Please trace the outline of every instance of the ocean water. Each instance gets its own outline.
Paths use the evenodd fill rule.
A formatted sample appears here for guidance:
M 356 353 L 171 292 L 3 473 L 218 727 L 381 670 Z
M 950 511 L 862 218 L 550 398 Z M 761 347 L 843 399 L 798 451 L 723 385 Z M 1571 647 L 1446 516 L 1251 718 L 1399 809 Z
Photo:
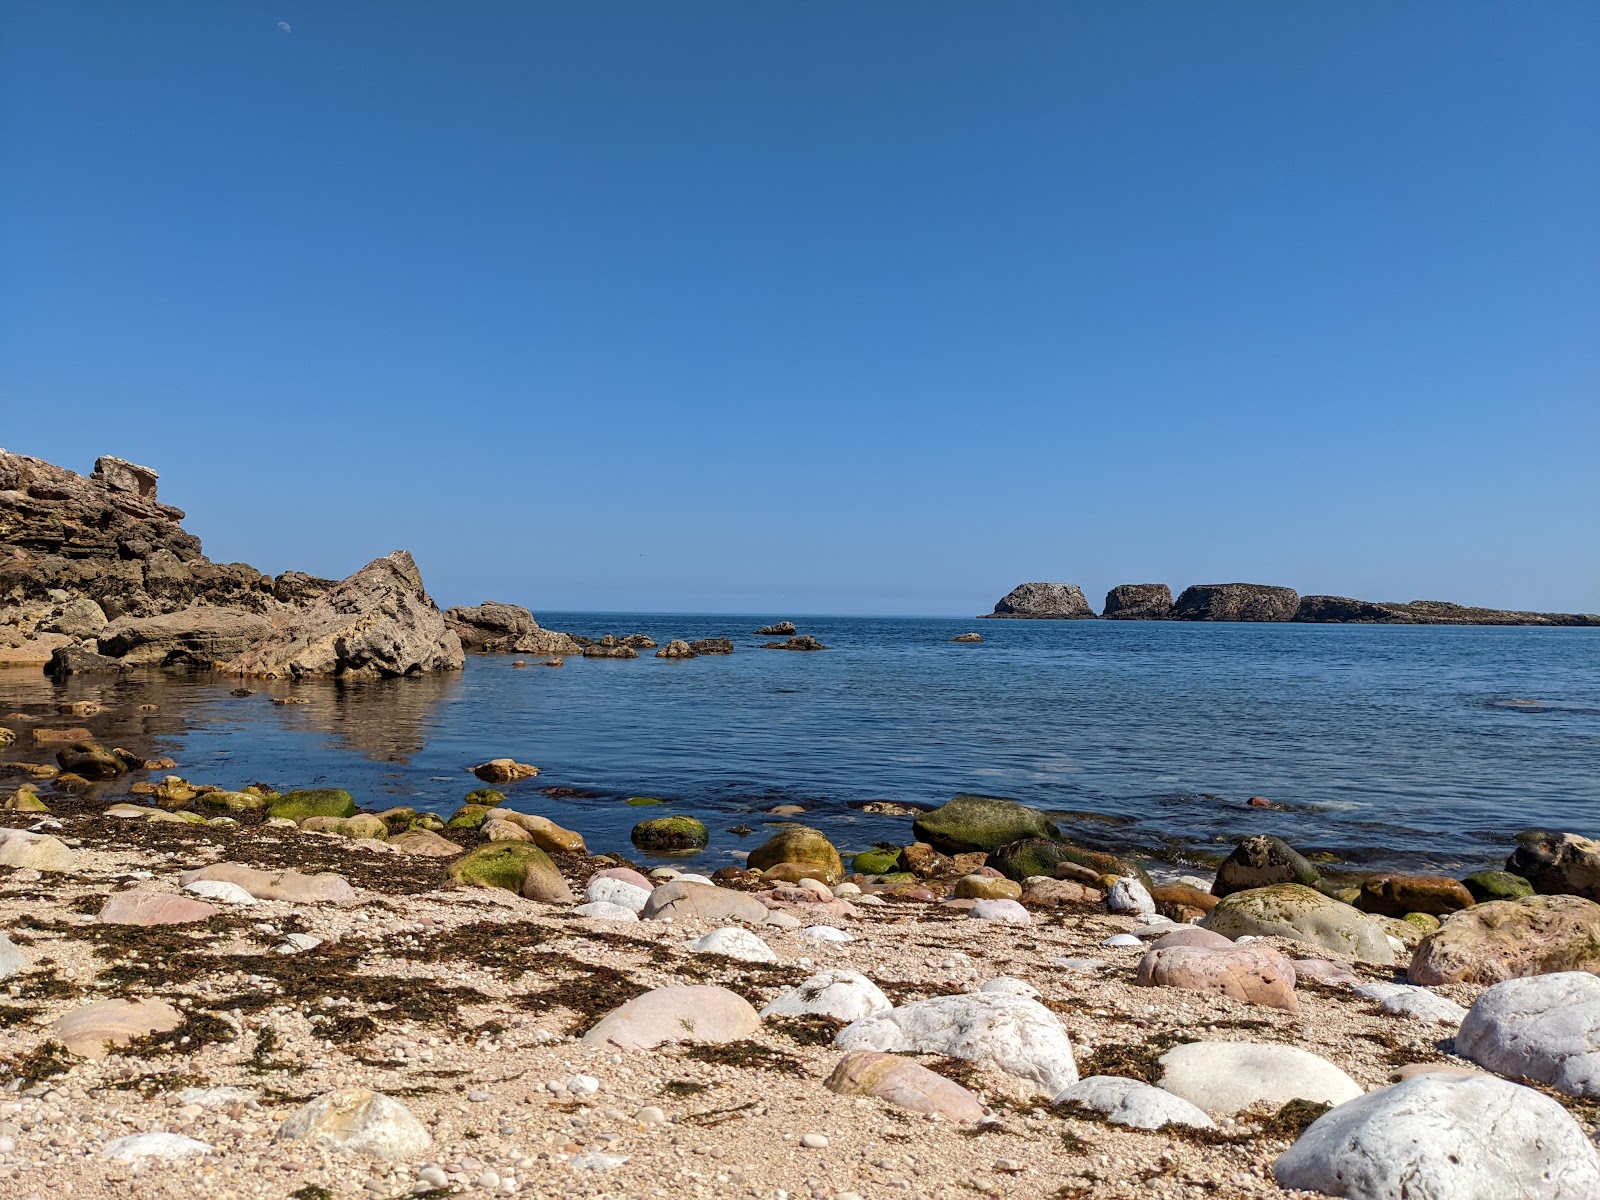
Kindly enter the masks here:
M 406 804 L 447 813 L 476 785 L 468 766 L 501 755 L 539 765 L 539 778 L 504 788 L 514 804 L 584 832 L 593 851 L 631 850 L 627 831 L 641 818 L 687 811 L 707 821 L 713 841 L 696 866 L 726 866 L 759 841 L 774 804 L 797 804 L 845 850 L 910 839 L 910 818 L 867 814 L 852 806 L 871 799 L 935 805 L 962 791 L 1012 797 L 1060 815 L 1062 827 L 1085 844 L 1141 852 L 1174 863 L 1213 861 L 1246 833 L 1270 832 L 1356 867 L 1467 869 L 1500 863 L 1515 832 L 1535 825 L 1600 835 L 1600 630 L 830 618 L 796 619 L 831 649 L 811 654 L 762 650 L 753 629 L 773 618 L 540 613 L 545 626 L 588 634 L 647 632 L 657 640 L 732 635 L 736 653 L 685 661 L 568 659 L 562 668 L 512 668 L 513 656 L 472 656 L 462 673 L 369 685 L 247 683 L 251 696 L 232 695 L 239 681 L 153 671 L 111 682 L 77 678 L 58 685 L 30 673 L 0 672 L 0 712 L 52 713 L 62 699 L 101 698 L 113 711 L 90 728 L 150 755 L 169 754 L 189 780 L 220 785 L 345 786 L 366 806 Z M 1284 812 L 1249 808 L 1252 795 L 1286 805 Z M 949 637 L 981 631 L 983 645 L 951 644 Z M 306 705 L 273 706 L 272 695 L 305 698 Z M 624 802 L 642 794 L 665 802 L 646 808 Z M 159 703 L 156 715 L 133 712 L 139 702 Z M 584 793 L 550 798 L 547 786 Z

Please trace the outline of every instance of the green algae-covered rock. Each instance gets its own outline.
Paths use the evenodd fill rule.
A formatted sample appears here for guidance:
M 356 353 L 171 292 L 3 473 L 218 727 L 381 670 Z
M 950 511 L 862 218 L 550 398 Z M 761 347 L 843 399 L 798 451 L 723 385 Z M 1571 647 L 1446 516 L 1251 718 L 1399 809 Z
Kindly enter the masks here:
M 323 816 L 343 818 L 354 816 L 357 810 L 351 794 L 342 789 L 310 789 L 290 792 L 275 798 L 268 809 L 269 816 L 292 820 L 298 823 L 308 818 Z
M 706 826 L 696 818 L 688 816 L 671 816 L 642 821 L 633 828 L 630 836 L 634 845 L 642 849 L 653 850 L 688 850 L 704 848 L 708 844 L 709 836 Z
M 330 833 L 347 838 L 369 838 L 386 841 L 390 830 L 387 825 L 379 815 L 368 813 L 362 813 L 350 818 L 322 817 L 307 818 L 299 823 L 299 828 L 306 832 Z
M 750 869 L 764 871 L 781 863 L 787 863 L 815 867 L 822 871 L 824 882 L 835 884 L 844 876 L 843 865 L 838 851 L 820 830 L 801 825 L 783 827 L 766 842 L 749 853 L 747 864 Z
M 492 842 L 479 846 L 452 862 L 448 869 L 451 880 L 463 885 L 502 888 L 533 899 L 549 903 L 571 902 L 571 893 L 559 871 L 544 851 L 528 842 Z
M 408 830 L 422 830 L 438 832 L 446 828 L 445 822 L 433 813 L 425 813 L 412 817 L 407 824 Z
M 267 807 L 270 798 L 257 792 L 247 790 L 235 791 L 218 790 L 199 793 L 197 797 L 200 803 L 216 808 L 221 808 L 236 812 L 243 811 L 254 811 Z
M 1395 956 L 1382 921 L 1301 884 L 1288 883 L 1236 892 L 1224 897 L 1204 920 L 1204 927 L 1234 939 L 1244 935 L 1285 937 L 1383 966 L 1394 966 Z
M 628 806 L 641 807 L 660 805 L 666 802 L 662 799 L 657 797 L 645 796 L 633 796 L 627 798 L 625 802 Z
M 494 809 L 480 804 L 464 804 L 448 819 L 448 827 L 453 829 L 468 830 L 475 830 L 481 827 L 488 815 Z
M 897 870 L 899 859 L 899 849 L 889 850 L 877 848 L 855 855 L 851 861 L 851 871 L 866 875 L 883 875 L 892 873 Z
M 12 793 L 3 807 L 6 811 L 33 813 L 48 813 L 49 809 L 43 800 L 39 796 L 36 790 L 31 787 L 21 787 Z
M 1526 878 L 1504 870 L 1484 870 L 1465 877 L 1461 882 L 1477 903 L 1520 899 L 1534 894 L 1533 886 Z
M 936 809 L 922 814 L 913 822 L 913 830 L 917 838 L 944 850 L 957 852 L 983 850 L 990 851 L 1024 838 L 1055 838 L 1059 832 L 1041 811 L 1008 799 L 966 794 L 961 794 Z
M 1019 883 L 1034 876 L 1053 877 L 1058 865 L 1065 862 L 1092 869 L 1099 876 L 1135 877 L 1148 887 L 1153 885 L 1147 873 L 1135 862 L 1110 853 L 1085 849 L 1057 839 L 1047 838 L 1026 838 L 1001 847 L 991 854 L 988 863 L 1008 878 Z
M 1439 929 L 1441 924 L 1440 918 L 1430 913 L 1420 912 L 1412 912 L 1405 915 L 1400 919 L 1420 930 L 1425 934 Z
M 1268 834 L 1245 838 L 1219 867 L 1211 890 L 1214 895 L 1224 897 L 1236 892 L 1271 887 L 1278 884 L 1291 883 L 1310 888 L 1318 887 L 1320 875 L 1315 866 L 1280 838 Z
M 478 788 L 467 794 L 463 801 L 464 807 L 481 806 L 491 809 L 500 806 L 505 800 L 505 795 L 496 788 Z

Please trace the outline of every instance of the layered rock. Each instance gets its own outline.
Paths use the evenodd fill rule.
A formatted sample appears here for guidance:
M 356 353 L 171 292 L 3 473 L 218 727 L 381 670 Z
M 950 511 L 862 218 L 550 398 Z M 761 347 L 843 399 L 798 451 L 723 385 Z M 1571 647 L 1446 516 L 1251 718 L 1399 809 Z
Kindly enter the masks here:
M 549 655 L 581 654 L 584 646 L 567 634 L 543 629 L 528 609 L 502 602 L 486 601 L 477 606 L 458 606 L 445 611 L 443 620 L 459 639 L 464 651 L 480 653 L 519 653 Z
M 1299 596 L 1292 588 L 1242 583 L 1191 585 L 1181 593 L 1174 605 L 1172 617 L 1179 620 L 1223 622 L 1286 622 L 1293 619 L 1299 607 Z
M 1293 618 L 1298 623 L 1325 623 L 1562 626 L 1600 626 L 1600 614 L 1547 613 L 1518 610 L 1500 610 L 1441 601 L 1374 602 L 1336 596 L 1314 595 L 1302 598 Z
M 1167 584 L 1124 584 L 1112 588 L 1107 594 L 1101 617 L 1105 619 L 1134 620 L 1167 620 L 1173 617 L 1174 600 Z
M 1021 584 L 996 603 L 993 612 L 987 616 L 994 618 L 1035 619 L 1091 619 L 1095 617 L 1080 587 L 1076 584 L 1035 582 Z

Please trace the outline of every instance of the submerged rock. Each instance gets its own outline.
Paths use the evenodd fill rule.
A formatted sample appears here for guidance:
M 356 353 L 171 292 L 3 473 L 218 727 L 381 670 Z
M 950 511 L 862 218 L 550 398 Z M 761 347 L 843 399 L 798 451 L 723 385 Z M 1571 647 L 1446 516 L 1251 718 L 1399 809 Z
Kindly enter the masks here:
M 994 605 L 990 618 L 1053 619 L 1091 619 L 1095 616 L 1078 584 L 1034 582 L 1019 585 Z
M 755 631 L 757 635 L 768 636 L 793 636 L 798 632 L 794 623 L 789 621 L 780 621 L 760 628 Z
M 267 808 L 267 816 L 294 821 L 296 825 L 310 817 L 333 817 L 343 819 L 355 816 L 357 809 L 351 794 L 341 789 L 309 789 L 285 793 L 273 799 Z
M 650 819 L 640 822 L 633 827 L 630 838 L 634 845 L 645 850 L 668 851 L 703 849 L 709 842 L 709 833 L 704 823 L 691 816 L 680 815 Z
M 829 648 L 810 635 L 799 635 L 782 642 L 773 642 L 765 643 L 762 648 L 792 651 L 816 651 L 825 650 Z
M 521 606 L 486 600 L 479 606 L 460 606 L 444 611 L 444 622 L 459 639 L 464 651 L 471 653 L 519 653 L 545 655 L 581 654 L 582 646 L 568 634 L 542 629 L 531 612 Z
M 697 655 L 706 655 L 729 654 L 733 653 L 735 648 L 731 639 L 727 637 L 714 637 L 690 641 L 689 648 Z
M 961 794 L 936 809 L 920 814 L 912 824 L 916 838 L 944 850 L 961 851 L 993 851 L 1012 842 L 1028 838 L 1055 838 L 1057 830 L 1041 811 L 1007 799 L 968 794 Z

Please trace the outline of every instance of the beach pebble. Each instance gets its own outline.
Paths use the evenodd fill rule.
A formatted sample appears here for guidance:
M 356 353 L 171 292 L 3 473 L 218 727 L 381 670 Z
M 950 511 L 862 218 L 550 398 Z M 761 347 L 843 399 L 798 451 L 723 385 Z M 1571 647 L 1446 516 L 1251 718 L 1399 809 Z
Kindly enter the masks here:
M 1110 965 L 1107 960 L 1091 957 L 1055 956 L 1048 960 L 1050 964 L 1070 971 L 1081 972 L 1095 971 Z
M 432 1141 L 430 1134 L 402 1102 L 358 1086 L 323 1094 L 294 1112 L 281 1124 L 274 1138 L 278 1141 L 302 1141 L 346 1154 L 357 1154 L 390 1161 L 410 1160 L 427 1149 Z
M 763 924 L 770 927 L 785 930 L 798 930 L 805 924 L 800 918 L 789 912 L 779 909 L 770 909 L 767 914 Z
M 574 1156 L 569 1163 L 572 1168 L 580 1170 L 608 1171 L 624 1165 L 628 1162 L 630 1156 L 609 1154 L 598 1152 L 589 1152 Z
M 832 894 L 838 898 L 855 898 L 862 894 L 861 888 L 855 883 L 848 881 L 842 881 L 832 887 Z
M 631 908 L 605 901 L 592 901 L 575 907 L 571 912 L 575 916 L 588 919 L 614 921 L 631 921 L 636 922 L 640 919 L 637 911 Z
M 834 1044 L 843 1050 L 936 1054 L 990 1064 L 1017 1077 L 1033 1081 L 1052 1096 L 1077 1080 L 1077 1070 L 1068 1033 L 1054 1013 L 1032 999 L 987 993 L 975 993 L 916 1000 L 881 1014 L 857 1020 L 839 1032 Z
M 1411 1195 L 1447 1200 L 1471 1200 L 1515 1196 L 1581 1200 L 1600 1195 L 1600 1156 L 1581 1127 L 1555 1099 L 1493 1076 L 1429 1074 L 1350 1100 L 1318 1118 L 1273 1165 L 1273 1176 L 1285 1187 L 1354 1200 L 1382 1200 Z
M 1115 913 L 1132 914 L 1155 914 L 1155 903 L 1148 890 L 1139 879 L 1129 876 L 1117 878 L 1106 898 L 1106 905 L 1108 910 Z
M 834 942 L 838 943 L 851 942 L 855 940 L 854 936 L 836 927 L 818 925 L 805 928 L 800 931 L 798 936 L 818 941 Z
M 969 912 L 969 918 L 998 923 L 1021 926 L 1032 924 L 1032 917 L 1028 910 L 1015 900 L 1007 899 L 975 900 Z
M 803 1147 L 810 1149 L 824 1149 L 830 1144 L 827 1136 L 817 1133 L 806 1133 L 801 1136 L 800 1143 Z
M 231 1086 L 185 1088 L 177 1094 L 178 1101 L 185 1106 L 197 1106 L 203 1109 L 237 1105 L 254 1109 L 259 1107 L 260 1092 L 255 1089 Z
M 568 1094 L 577 1097 L 586 1097 L 595 1095 L 600 1090 L 600 1081 L 594 1077 L 586 1075 L 575 1075 L 566 1081 L 565 1088 Z
M 148 1158 L 172 1159 L 213 1153 L 213 1147 L 207 1143 L 171 1132 L 150 1132 L 113 1139 L 104 1146 L 102 1153 L 105 1158 L 128 1163 L 135 1163 Z
M 667 1123 L 667 1116 L 659 1107 L 647 1106 L 639 1109 L 635 1115 L 635 1120 L 641 1124 L 648 1125 L 663 1125 Z
M 1338 1105 L 1363 1094 L 1361 1086 L 1333 1064 L 1305 1050 L 1279 1044 L 1216 1041 L 1187 1043 L 1172 1048 L 1158 1060 L 1161 1072 L 1157 1085 L 1187 1100 L 1208 1113 L 1228 1115 L 1259 1106 L 1274 1110 L 1295 1099 Z
M 702 954 L 716 954 L 746 962 L 772 963 L 778 961 L 777 955 L 763 940 L 747 930 L 736 927 L 723 927 L 715 930 L 689 943 L 689 949 Z
M 1600 1096 L 1600 978 L 1586 972 L 1559 972 L 1499 982 L 1480 994 L 1463 1021 L 1455 1038 L 1455 1052 L 1498 1074 L 1545 1083 L 1566 1094 L 1577 1096 Z
M 1127 933 L 1119 933 L 1106 938 L 1101 944 L 1106 947 L 1115 947 L 1119 948 L 1132 947 L 1143 947 L 1143 942 L 1138 937 Z
M 437 1165 L 429 1165 L 418 1171 L 417 1175 L 419 1183 L 433 1189 L 443 1189 L 449 1185 L 449 1177 L 443 1169 Z
M 1196 1128 L 1214 1128 L 1215 1124 L 1207 1114 L 1191 1102 L 1165 1090 L 1133 1079 L 1111 1076 L 1093 1076 L 1075 1083 L 1055 1096 L 1054 1104 L 1079 1104 L 1104 1115 L 1110 1123 L 1145 1130 L 1156 1130 L 1169 1123 Z
M 1309 979 L 1330 986 L 1346 986 L 1358 984 L 1362 981 L 1360 976 L 1351 971 L 1346 964 L 1323 959 L 1299 959 L 1294 961 L 1297 979 Z
M 1355 995 L 1377 1002 L 1384 1011 L 1394 1015 L 1406 1016 L 1454 1028 L 1460 1025 L 1467 1015 L 1467 1009 L 1444 997 L 1419 986 L 1374 981 L 1358 983 L 1350 989 Z
M 821 1015 L 851 1021 L 889 1011 L 893 1006 L 887 996 L 866 976 L 850 970 L 823 971 L 807 979 L 798 986 L 781 994 L 761 1010 L 760 1017 L 783 1016 Z
M 275 948 L 279 954 L 294 954 L 314 949 L 323 944 L 324 939 L 310 934 L 295 932 L 286 935 L 284 941 Z

